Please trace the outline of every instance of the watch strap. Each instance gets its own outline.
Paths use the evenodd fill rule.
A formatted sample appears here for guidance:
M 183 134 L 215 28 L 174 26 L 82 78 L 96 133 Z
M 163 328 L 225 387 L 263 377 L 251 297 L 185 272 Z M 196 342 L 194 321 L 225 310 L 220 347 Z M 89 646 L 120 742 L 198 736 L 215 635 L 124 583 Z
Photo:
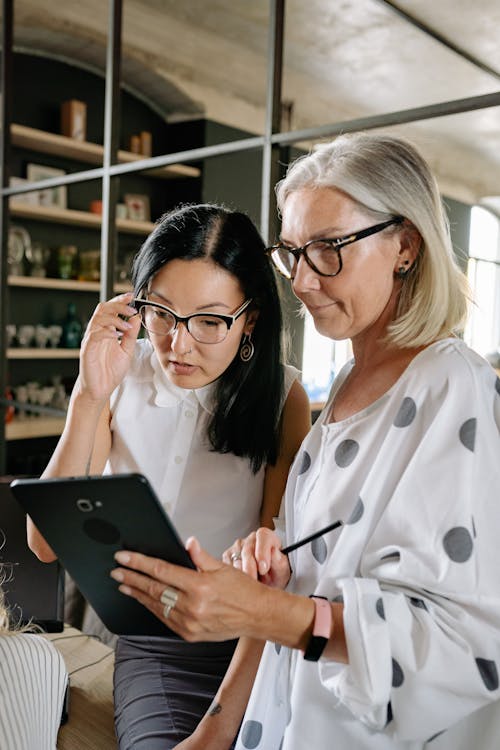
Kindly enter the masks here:
M 322 654 L 327 643 L 331 636 L 332 624 L 332 610 L 329 600 L 325 597 L 315 595 L 311 595 L 315 606 L 315 615 L 312 634 L 304 652 L 304 659 L 310 661 L 318 661 Z

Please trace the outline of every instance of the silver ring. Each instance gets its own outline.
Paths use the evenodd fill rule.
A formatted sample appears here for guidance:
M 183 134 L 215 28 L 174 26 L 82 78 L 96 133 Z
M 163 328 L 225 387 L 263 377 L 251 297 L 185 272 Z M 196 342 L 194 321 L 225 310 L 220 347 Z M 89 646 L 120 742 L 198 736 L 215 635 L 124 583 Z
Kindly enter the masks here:
M 232 563 L 233 563 L 242 559 L 241 553 L 239 552 L 232 552 L 230 558 Z
M 166 604 L 163 610 L 163 615 L 165 619 L 168 619 L 169 616 L 171 611 L 172 610 L 174 605 L 172 604 Z
M 178 599 L 178 592 L 175 588 L 166 587 L 163 591 L 160 597 L 160 603 L 166 605 L 165 608 L 170 607 L 170 609 L 174 607 Z

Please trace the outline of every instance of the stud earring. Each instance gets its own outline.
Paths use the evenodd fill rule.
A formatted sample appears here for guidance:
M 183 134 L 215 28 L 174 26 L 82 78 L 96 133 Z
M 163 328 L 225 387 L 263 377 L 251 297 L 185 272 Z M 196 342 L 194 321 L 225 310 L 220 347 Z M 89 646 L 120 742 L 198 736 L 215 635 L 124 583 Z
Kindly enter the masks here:
M 403 265 L 399 267 L 396 273 L 397 277 L 402 279 L 405 278 L 411 269 L 411 267 L 408 267 L 409 263 L 409 259 L 408 261 L 407 259 L 403 261 Z
M 251 333 L 247 334 L 244 334 L 243 341 L 239 352 L 240 358 L 245 363 L 249 361 L 253 357 L 255 349 L 253 344 L 251 340 Z

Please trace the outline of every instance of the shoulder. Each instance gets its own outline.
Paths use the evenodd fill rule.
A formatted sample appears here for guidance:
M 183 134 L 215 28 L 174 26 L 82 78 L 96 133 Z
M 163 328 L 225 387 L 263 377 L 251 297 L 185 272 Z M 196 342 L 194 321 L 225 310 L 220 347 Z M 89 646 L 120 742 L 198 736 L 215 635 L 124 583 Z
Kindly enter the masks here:
M 38 635 L 20 632 L 12 632 L 0 636 L 0 648 L 2 652 L 2 659 L 7 658 L 8 653 L 13 661 L 25 662 L 26 656 L 31 657 L 31 661 L 42 658 L 44 663 L 54 668 L 59 672 L 65 673 L 66 671 L 63 658 L 51 642 L 42 636 Z
M 419 354 L 408 369 L 410 379 L 424 378 L 435 387 L 447 386 L 447 393 L 456 395 L 460 394 L 467 395 L 472 398 L 475 393 L 494 392 L 497 378 L 496 373 L 488 362 L 459 339 L 445 339 L 430 346 Z
M 300 377 L 300 371 L 292 365 L 283 365 L 283 373 L 284 391 L 285 399 L 291 387 L 294 382 L 298 381 Z
M 500 382 L 495 372 L 486 360 L 468 347 L 463 341 L 456 339 L 446 339 L 430 346 L 417 355 L 392 392 L 393 397 L 390 401 L 393 409 L 399 409 L 394 423 L 398 426 L 409 423 L 411 415 L 420 414 L 420 419 L 426 428 L 443 429 L 443 434 L 450 429 L 459 431 L 461 441 L 464 431 L 468 434 L 478 433 L 497 438 L 500 427 Z

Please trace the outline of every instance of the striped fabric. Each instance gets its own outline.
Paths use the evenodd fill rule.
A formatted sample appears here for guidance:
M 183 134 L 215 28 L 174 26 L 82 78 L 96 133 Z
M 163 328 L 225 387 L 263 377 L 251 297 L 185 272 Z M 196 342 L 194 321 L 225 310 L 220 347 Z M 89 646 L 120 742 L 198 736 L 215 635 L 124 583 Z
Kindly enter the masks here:
M 22 633 L 0 635 L 0 750 L 55 750 L 65 691 L 68 677 L 63 658 L 51 643 L 40 636 Z

